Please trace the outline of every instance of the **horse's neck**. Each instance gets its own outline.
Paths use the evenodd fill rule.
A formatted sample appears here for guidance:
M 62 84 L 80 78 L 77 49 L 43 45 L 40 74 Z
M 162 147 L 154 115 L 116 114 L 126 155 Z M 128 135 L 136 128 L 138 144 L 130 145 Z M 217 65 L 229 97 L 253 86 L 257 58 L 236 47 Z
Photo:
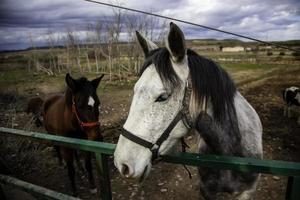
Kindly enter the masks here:
M 71 108 L 72 106 L 72 101 L 73 95 L 70 89 L 69 88 L 65 91 L 64 96 L 64 100 L 65 104 Z
M 237 123 L 237 121 L 235 125 L 229 118 L 234 116 L 227 116 L 225 120 L 221 123 L 216 121 L 209 113 L 201 112 L 198 118 L 196 125 L 196 129 L 206 144 L 210 153 L 213 153 L 223 155 L 238 155 L 242 152 L 240 148 L 241 144 L 241 137 L 238 130 Z
M 64 103 L 64 115 L 68 120 L 68 128 L 71 130 L 76 130 L 80 129 L 80 126 L 76 117 L 72 109 L 73 109 L 72 106 L 73 103 L 72 98 L 72 94 L 70 90 L 67 90 L 64 95 L 63 99 L 62 99 Z
M 44 104 L 43 111 L 44 120 L 45 126 L 48 132 L 53 133 L 60 135 L 64 135 L 67 130 L 71 129 L 70 121 L 71 111 L 66 105 L 65 100 L 65 96 L 63 95 L 56 95 L 47 99 Z

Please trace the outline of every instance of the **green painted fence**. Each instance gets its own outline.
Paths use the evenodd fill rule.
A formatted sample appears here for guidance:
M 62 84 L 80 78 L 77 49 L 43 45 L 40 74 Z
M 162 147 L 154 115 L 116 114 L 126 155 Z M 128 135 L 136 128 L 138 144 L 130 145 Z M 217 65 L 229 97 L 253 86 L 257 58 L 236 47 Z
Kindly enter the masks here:
M 182 164 L 194 166 L 212 167 L 216 169 L 224 169 L 235 170 L 243 172 L 254 172 L 284 176 L 288 176 L 289 178 L 287 186 L 286 200 L 300 200 L 300 163 L 282 161 L 268 160 L 262 160 L 250 158 L 246 158 L 226 156 L 206 155 L 202 155 L 191 153 L 177 153 L 171 155 L 163 156 L 161 161 L 177 164 Z M 112 199 L 109 174 L 108 161 L 108 156 L 113 154 L 116 145 L 114 144 L 99 142 L 76 139 L 40 133 L 26 131 L 2 127 L 0 127 L 0 133 L 26 137 L 53 144 L 72 148 L 86 151 L 95 152 L 96 158 L 97 170 L 99 174 L 100 184 L 100 195 L 102 200 Z M 26 190 L 26 183 L 21 186 L 16 184 L 16 186 L 24 188 Z M 66 195 L 60 198 L 59 195 L 57 199 L 65 199 Z M 0 179 L 1 182 L 6 182 L 2 179 Z

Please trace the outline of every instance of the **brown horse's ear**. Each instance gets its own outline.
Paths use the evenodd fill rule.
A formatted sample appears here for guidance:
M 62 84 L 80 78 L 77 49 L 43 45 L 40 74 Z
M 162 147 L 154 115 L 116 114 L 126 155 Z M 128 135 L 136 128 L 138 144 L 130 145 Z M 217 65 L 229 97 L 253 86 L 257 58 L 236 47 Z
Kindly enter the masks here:
M 77 89 L 77 83 L 75 79 L 73 79 L 69 73 L 67 73 L 65 79 L 66 82 L 68 86 L 72 91 L 73 92 L 75 92 Z
M 170 29 L 167 38 L 166 42 L 166 46 L 171 55 L 172 60 L 175 62 L 181 62 L 184 57 L 186 53 L 186 47 L 184 34 L 178 26 L 172 22 L 170 24 Z
M 97 89 L 100 82 L 104 76 L 104 74 L 99 77 L 92 80 L 91 82 L 94 88 Z

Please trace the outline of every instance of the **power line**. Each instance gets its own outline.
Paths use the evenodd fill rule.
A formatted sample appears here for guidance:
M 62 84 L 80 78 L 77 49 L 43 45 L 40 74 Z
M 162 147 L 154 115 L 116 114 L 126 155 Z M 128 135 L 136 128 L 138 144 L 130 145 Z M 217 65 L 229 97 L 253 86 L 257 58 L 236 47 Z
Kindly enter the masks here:
M 221 32 L 226 34 L 233 35 L 238 37 L 247 39 L 261 43 L 269 45 L 274 46 L 285 49 L 297 52 L 300 52 L 300 51 L 289 47 L 280 45 L 275 43 L 265 41 L 250 37 L 235 33 L 219 29 L 203 25 L 194 23 L 179 19 L 165 16 L 148 12 L 131 8 L 121 6 L 107 3 L 95 1 L 93 0 L 83 0 L 85 1 L 98 4 L 121 9 L 128 10 L 134 12 L 140 13 L 157 17 L 166 19 L 183 23 L 199 27 L 215 31 Z

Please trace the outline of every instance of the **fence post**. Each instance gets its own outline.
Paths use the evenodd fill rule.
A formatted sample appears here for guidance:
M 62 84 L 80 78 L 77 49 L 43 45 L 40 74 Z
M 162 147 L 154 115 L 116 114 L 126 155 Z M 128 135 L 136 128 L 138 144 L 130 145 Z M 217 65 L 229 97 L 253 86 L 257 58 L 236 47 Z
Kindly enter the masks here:
M 108 162 L 108 155 L 99 153 L 95 153 L 97 166 L 97 169 L 100 182 L 100 196 L 102 200 L 110 200 L 112 199 L 111 188 L 109 173 Z
M 288 179 L 288 182 L 286 192 L 286 200 L 299 200 L 300 198 L 300 177 L 294 177 L 290 176 Z

